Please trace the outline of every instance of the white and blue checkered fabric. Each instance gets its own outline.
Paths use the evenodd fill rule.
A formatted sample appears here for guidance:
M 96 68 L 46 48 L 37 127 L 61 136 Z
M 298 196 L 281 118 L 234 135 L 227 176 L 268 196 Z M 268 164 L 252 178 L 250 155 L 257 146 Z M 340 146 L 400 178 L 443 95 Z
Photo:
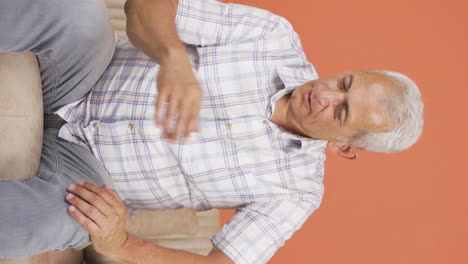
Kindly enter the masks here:
M 142 52 L 133 47 L 128 40 L 120 40 L 110 65 L 97 84 L 85 98 L 61 108 L 57 113 L 69 123 L 60 130 L 60 137 L 90 149 L 110 173 L 116 189 L 129 208 L 157 210 L 185 207 L 201 210 L 216 208 L 238 208 L 234 216 L 212 239 L 213 244 L 239 264 L 266 263 L 276 251 L 305 221 L 320 204 L 323 194 L 323 179 L 326 141 L 308 139 L 289 133 L 269 121 L 277 99 L 310 80 L 318 78 L 313 66 L 307 62 L 297 35 L 286 20 L 267 11 L 251 7 L 208 0 L 180 0 L 176 20 L 177 27 L 181 40 L 186 43 L 194 71 L 204 91 L 200 115 L 200 132 L 192 133 L 188 143 L 169 144 L 161 135 L 162 129 L 154 124 L 154 106 L 157 95 L 156 78 L 159 66 Z

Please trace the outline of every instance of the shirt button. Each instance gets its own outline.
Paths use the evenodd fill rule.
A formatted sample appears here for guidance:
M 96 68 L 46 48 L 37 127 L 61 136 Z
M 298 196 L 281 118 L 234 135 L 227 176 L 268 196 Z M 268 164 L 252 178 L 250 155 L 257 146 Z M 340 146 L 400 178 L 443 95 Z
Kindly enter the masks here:
M 128 128 L 131 129 L 133 128 L 133 124 L 128 124 Z
M 226 127 L 229 129 L 231 129 L 232 128 L 232 124 L 228 123 L 227 125 L 226 123 Z
M 98 129 L 98 127 L 99 127 L 97 123 L 94 123 L 93 126 L 93 128 Z
M 264 121 L 261 123 L 266 124 L 269 122 L 267 120 L 262 120 Z

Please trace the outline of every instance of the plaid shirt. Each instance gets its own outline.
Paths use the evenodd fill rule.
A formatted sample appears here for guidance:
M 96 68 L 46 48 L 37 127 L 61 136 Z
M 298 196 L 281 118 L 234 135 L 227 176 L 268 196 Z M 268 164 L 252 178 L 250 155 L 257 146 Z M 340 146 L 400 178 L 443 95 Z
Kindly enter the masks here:
M 128 40 L 120 40 L 113 58 L 107 70 L 89 94 L 81 100 L 63 107 L 57 113 L 69 123 L 60 130 L 60 137 L 90 149 L 110 173 L 116 189 L 129 208 L 158 210 L 185 207 L 201 210 L 216 208 L 237 208 L 235 215 L 212 239 L 212 243 L 237 263 L 247 264 L 267 262 L 275 252 L 298 229 L 319 205 L 323 196 L 324 152 L 326 141 L 307 139 L 287 132 L 269 121 L 277 99 L 317 76 L 313 66 L 307 62 L 297 35 L 286 20 L 267 11 L 251 7 L 206 0 L 180 0 L 176 18 L 177 30 L 182 41 L 186 43 L 194 71 L 204 91 L 200 115 L 200 132 L 192 133 L 188 143 L 169 144 L 161 135 L 162 129 L 156 126 L 153 119 L 155 101 L 157 96 L 156 77 L 159 66 L 142 52 L 133 47 Z

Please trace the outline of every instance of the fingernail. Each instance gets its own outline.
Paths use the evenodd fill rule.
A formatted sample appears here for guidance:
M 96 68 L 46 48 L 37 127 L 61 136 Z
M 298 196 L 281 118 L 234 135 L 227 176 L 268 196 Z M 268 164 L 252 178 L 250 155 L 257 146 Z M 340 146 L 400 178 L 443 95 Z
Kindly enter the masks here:
M 68 190 L 72 191 L 73 190 L 77 187 L 73 184 L 71 184 L 68 186 Z
M 73 198 L 74 195 L 70 193 L 66 195 L 66 198 L 69 199 Z
M 77 209 L 73 206 L 70 206 L 69 209 L 70 211 L 74 211 Z
M 84 181 L 79 181 L 78 184 L 80 185 L 84 185 Z

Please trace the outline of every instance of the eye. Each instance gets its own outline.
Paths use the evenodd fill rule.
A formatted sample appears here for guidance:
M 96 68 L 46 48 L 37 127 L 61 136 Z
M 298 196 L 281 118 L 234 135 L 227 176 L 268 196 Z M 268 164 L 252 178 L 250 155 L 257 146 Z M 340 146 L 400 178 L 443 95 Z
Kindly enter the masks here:
M 347 92 L 349 88 L 349 78 L 346 78 L 349 76 L 346 76 L 342 78 L 342 87 L 343 91 Z
M 335 120 L 337 120 L 338 121 L 340 126 L 346 121 L 348 114 L 348 104 L 346 100 L 336 108 L 335 115 Z M 341 88 L 344 92 L 348 92 L 351 86 L 353 79 L 353 75 L 346 75 L 348 76 L 344 76 L 341 80 Z
M 343 91 L 347 92 L 345 91 L 347 91 L 346 82 L 345 84 L 346 77 L 343 77 L 342 80 L 342 85 L 341 83 Z
M 345 103 L 343 103 L 341 108 L 340 109 L 339 115 L 340 125 L 345 121 L 348 109 L 348 105 L 345 101 Z
M 344 102 L 336 109 L 334 117 L 337 122 L 338 120 L 340 127 L 346 121 L 348 112 L 348 106 L 347 102 Z

